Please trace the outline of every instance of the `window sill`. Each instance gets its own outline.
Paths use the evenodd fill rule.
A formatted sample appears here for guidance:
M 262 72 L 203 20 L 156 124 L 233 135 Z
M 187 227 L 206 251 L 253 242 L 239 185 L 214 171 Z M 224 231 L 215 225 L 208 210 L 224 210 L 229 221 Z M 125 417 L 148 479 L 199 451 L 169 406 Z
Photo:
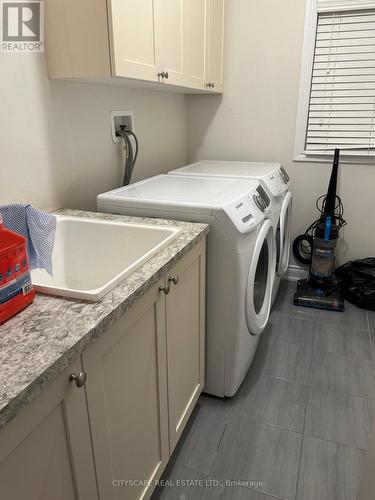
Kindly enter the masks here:
M 318 163 L 332 163 L 333 159 L 333 155 L 331 156 L 313 156 L 302 154 L 293 157 L 293 162 Z M 349 156 L 340 156 L 340 163 L 347 164 L 375 165 L 375 157 L 370 157 L 372 158 L 367 157 Z

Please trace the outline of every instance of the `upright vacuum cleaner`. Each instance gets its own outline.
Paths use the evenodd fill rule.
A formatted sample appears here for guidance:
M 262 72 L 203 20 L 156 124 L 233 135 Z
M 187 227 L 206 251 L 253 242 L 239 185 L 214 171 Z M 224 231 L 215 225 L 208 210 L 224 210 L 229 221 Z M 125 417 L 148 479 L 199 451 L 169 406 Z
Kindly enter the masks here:
M 347 223 L 343 218 L 343 206 L 340 199 L 337 195 L 337 184 L 340 150 L 336 148 L 328 191 L 326 196 L 320 197 L 317 201 L 317 207 L 321 213 L 321 217 L 309 227 L 305 234 L 300 236 L 294 241 L 293 250 L 295 257 L 301 262 L 310 262 L 310 278 L 298 281 L 297 288 L 294 298 L 294 305 L 337 311 L 344 311 L 344 301 L 339 281 L 333 273 L 335 268 L 335 250 L 339 237 L 339 230 Z M 310 251 L 305 250 L 310 246 Z M 321 207 L 318 205 L 321 200 Z

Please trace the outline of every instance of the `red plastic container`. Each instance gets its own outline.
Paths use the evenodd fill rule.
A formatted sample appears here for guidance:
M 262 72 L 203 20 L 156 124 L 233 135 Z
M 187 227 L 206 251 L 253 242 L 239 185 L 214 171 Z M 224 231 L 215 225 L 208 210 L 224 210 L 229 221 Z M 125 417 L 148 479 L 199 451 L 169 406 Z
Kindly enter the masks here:
M 13 316 L 33 302 L 35 296 L 35 292 L 32 285 L 26 246 L 26 238 L 19 234 L 11 231 L 4 227 L 1 216 L 0 217 L 0 323 L 4 322 Z

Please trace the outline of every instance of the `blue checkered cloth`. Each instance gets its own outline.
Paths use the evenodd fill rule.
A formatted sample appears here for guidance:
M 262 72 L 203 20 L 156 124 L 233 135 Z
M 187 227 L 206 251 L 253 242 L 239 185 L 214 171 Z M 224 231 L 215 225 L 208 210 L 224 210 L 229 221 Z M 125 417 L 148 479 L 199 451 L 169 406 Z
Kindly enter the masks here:
M 10 205 L 4 205 L 0 206 L 0 211 L 5 227 L 26 237 L 28 245 L 28 254 L 31 269 L 43 268 L 52 276 L 53 272 L 52 256 L 54 247 L 56 231 L 56 217 L 48 213 L 38 210 L 27 204 L 14 204 Z

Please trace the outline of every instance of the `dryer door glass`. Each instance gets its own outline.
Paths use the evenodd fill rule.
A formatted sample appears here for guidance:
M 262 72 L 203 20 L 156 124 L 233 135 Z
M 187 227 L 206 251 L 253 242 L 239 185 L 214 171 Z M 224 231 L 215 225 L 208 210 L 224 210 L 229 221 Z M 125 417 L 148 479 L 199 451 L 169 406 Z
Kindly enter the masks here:
M 265 298 L 267 289 L 267 284 L 269 269 L 269 260 L 268 258 L 269 252 L 267 240 L 264 240 L 261 250 L 259 258 L 256 269 L 254 285 L 254 305 L 256 314 L 259 314 L 261 310 L 264 303 Z
M 279 217 L 278 223 L 275 240 L 276 240 L 276 269 L 277 273 L 279 272 L 280 258 L 280 252 L 282 244 L 281 239 L 281 222 Z
M 279 260 L 277 268 L 277 276 L 282 277 L 285 273 L 289 265 L 290 251 L 291 242 L 290 227 L 291 218 L 292 202 L 292 196 L 290 192 L 287 192 L 282 204 L 279 221 L 280 229 L 279 242 L 280 246 L 279 255 Z
M 272 290 L 275 274 L 275 267 L 276 257 L 274 231 L 270 220 L 266 220 L 259 229 L 251 261 L 249 267 L 245 300 L 246 321 L 249 333 L 253 335 L 259 335 L 264 329 L 268 321 L 272 295 Z

